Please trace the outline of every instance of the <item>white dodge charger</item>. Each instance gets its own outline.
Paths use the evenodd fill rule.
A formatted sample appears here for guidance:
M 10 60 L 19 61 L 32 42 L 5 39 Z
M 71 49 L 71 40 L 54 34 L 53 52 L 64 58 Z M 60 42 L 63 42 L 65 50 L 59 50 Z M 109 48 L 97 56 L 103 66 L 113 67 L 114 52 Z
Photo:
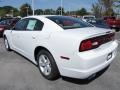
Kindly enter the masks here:
M 114 39 L 115 33 L 112 31 L 108 29 L 104 29 L 95 27 L 90 25 L 89 24 L 79 20 L 72 17 L 64 16 L 30 16 L 25 18 L 24 18 L 18 22 L 12 30 L 7 30 L 4 32 L 4 36 L 5 46 L 8 51 L 13 50 L 21 54 L 30 60 L 37 65 L 42 75 L 47 79 L 52 80 L 57 79 L 59 75 L 75 78 L 85 79 L 105 68 L 112 62 L 116 55 L 116 53 L 118 45 L 117 41 Z

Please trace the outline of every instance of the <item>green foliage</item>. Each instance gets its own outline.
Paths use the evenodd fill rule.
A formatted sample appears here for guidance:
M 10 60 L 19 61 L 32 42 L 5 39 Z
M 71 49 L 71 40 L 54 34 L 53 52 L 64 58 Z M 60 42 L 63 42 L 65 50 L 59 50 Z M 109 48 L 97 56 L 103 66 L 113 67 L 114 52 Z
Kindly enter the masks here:
M 86 15 L 88 14 L 87 10 L 85 8 L 81 8 L 81 9 L 76 11 L 76 14 L 81 16 Z
M 12 14 L 12 9 L 13 11 L 14 16 L 20 15 L 19 14 L 19 13 L 18 9 L 11 6 L 3 6 L 5 7 L 0 7 L 0 16 L 5 16 L 7 14 Z
M 58 15 L 61 15 L 61 7 L 58 7 L 56 11 L 57 16 Z M 65 12 L 63 6 L 62 9 L 62 13 L 64 16 Z
M 24 4 L 20 7 L 20 15 L 23 17 L 27 16 L 27 8 L 28 10 L 28 15 L 32 15 L 32 10 L 30 5 L 26 3 Z
M 55 10 L 51 9 L 46 9 L 44 10 L 40 9 L 36 9 L 35 11 L 35 15 L 51 15 L 55 14 Z
M 114 14 L 113 8 L 114 4 L 114 0 L 100 0 L 101 4 L 101 7 L 102 5 L 104 12 L 103 10 L 104 14 L 104 15 L 109 16 L 113 16 Z
M 45 12 L 41 9 L 36 9 L 35 11 L 35 15 L 43 15 L 44 13 Z
M 98 3 L 94 3 L 96 4 L 92 4 L 92 10 L 94 15 L 99 18 L 100 17 L 102 16 L 102 8 L 100 4 Z
M 14 16 L 20 16 L 24 17 L 28 15 L 26 14 L 31 15 L 32 15 L 32 10 L 31 6 L 27 3 L 26 3 L 22 5 L 21 5 L 19 9 L 18 11 L 18 9 L 11 6 L 8 6 L 0 7 L 0 16 L 5 16 L 7 14 L 11 14 L 11 16 L 13 12 Z M 56 15 L 61 15 L 61 7 L 58 7 L 57 10 L 49 9 L 44 9 L 46 10 L 40 9 L 36 9 L 35 11 L 35 15 L 44 15 L 42 14 L 47 15 L 53 15 L 58 14 Z M 82 16 L 88 14 L 87 10 L 85 8 L 81 8 L 81 9 L 74 11 L 76 10 L 72 11 L 66 11 L 65 13 L 63 6 L 62 8 L 62 14 L 65 15 L 71 14 L 72 15 L 81 15 Z
M 93 4 L 92 6 L 92 10 L 95 15 L 101 16 L 114 16 L 115 12 L 116 7 L 117 8 L 120 9 L 120 0 L 98 0 L 98 2 Z M 102 15 L 101 14 L 102 12 Z
M 0 16 L 5 16 L 7 13 L 3 10 L 5 9 L 0 9 Z

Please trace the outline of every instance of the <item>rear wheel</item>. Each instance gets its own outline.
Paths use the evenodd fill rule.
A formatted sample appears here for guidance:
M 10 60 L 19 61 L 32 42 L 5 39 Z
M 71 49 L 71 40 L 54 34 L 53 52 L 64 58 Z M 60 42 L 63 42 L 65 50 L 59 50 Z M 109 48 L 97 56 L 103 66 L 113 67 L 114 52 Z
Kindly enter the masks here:
M 5 47 L 7 51 L 11 51 L 9 44 L 9 43 L 6 37 L 5 36 L 4 41 Z
M 41 50 L 41 52 L 40 50 L 37 56 L 38 66 L 38 67 L 41 73 L 46 79 L 50 80 L 54 80 L 58 78 L 59 76 L 59 72 L 57 66 L 53 57 L 49 52 L 45 50 Z

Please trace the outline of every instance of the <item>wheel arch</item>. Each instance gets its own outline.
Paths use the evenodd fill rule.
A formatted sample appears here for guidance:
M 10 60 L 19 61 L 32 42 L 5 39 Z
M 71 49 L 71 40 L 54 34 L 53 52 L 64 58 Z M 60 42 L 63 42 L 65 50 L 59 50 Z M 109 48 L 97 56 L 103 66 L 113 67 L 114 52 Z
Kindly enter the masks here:
M 37 58 L 37 54 L 38 54 L 40 50 L 45 50 L 49 52 L 52 56 L 54 59 L 55 64 L 56 63 L 59 73 L 60 73 L 60 71 L 59 64 L 55 58 L 54 55 L 54 51 L 52 52 L 50 51 L 53 51 L 43 46 L 37 46 L 34 51 L 34 58 L 36 63 L 38 63 Z M 60 75 L 61 75 L 62 74 L 60 74 Z
M 55 64 L 54 69 L 55 67 L 54 71 L 58 70 L 56 71 L 59 71 L 54 75 L 59 75 L 52 79 L 48 79 L 51 80 L 55 80 L 59 78 L 61 74 L 60 75 L 60 71 L 58 67 L 58 64 L 57 64 L 55 59 L 53 55 L 50 51 L 50 50 L 42 46 L 37 46 L 34 51 L 34 54 L 35 60 L 38 64 L 37 58 L 37 54 L 42 50 L 46 50 L 49 54 L 50 53 L 53 58 L 54 64 Z M 39 64 L 38 65 L 39 67 Z
M 5 34 L 4 33 L 3 38 L 7 38 Z
M 37 54 L 40 52 L 38 51 L 45 50 L 47 51 L 53 56 L 51 52 L 45 47 L 41 46 L 37 46 L 34 51 L 34 57 L 36 62 L 37 60 Z

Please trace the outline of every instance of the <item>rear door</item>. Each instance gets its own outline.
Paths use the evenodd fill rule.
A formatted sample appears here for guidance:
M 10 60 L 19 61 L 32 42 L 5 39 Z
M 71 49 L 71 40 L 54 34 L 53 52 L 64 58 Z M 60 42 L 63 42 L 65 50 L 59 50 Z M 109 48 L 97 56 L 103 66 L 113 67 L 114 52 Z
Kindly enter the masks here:
M 20 43 L 19 48 L 21 49 L 22 53 L 25 53 L 23 54 L 29 58 L 29 59 L 34 60 L 33 58 L 34 56 L 34 50 L 37 45 L 36 45 L 38 41 L 38 37 L 37 39 L 38 36 L 42 38 L 42 30 L 44 23 L 39 20 L 38 20 L 34 18 L 28 18 L 27 20 L 28 22 L 26 26 L 26 30 L 22 31 L 20 34 L 19 45 Z

